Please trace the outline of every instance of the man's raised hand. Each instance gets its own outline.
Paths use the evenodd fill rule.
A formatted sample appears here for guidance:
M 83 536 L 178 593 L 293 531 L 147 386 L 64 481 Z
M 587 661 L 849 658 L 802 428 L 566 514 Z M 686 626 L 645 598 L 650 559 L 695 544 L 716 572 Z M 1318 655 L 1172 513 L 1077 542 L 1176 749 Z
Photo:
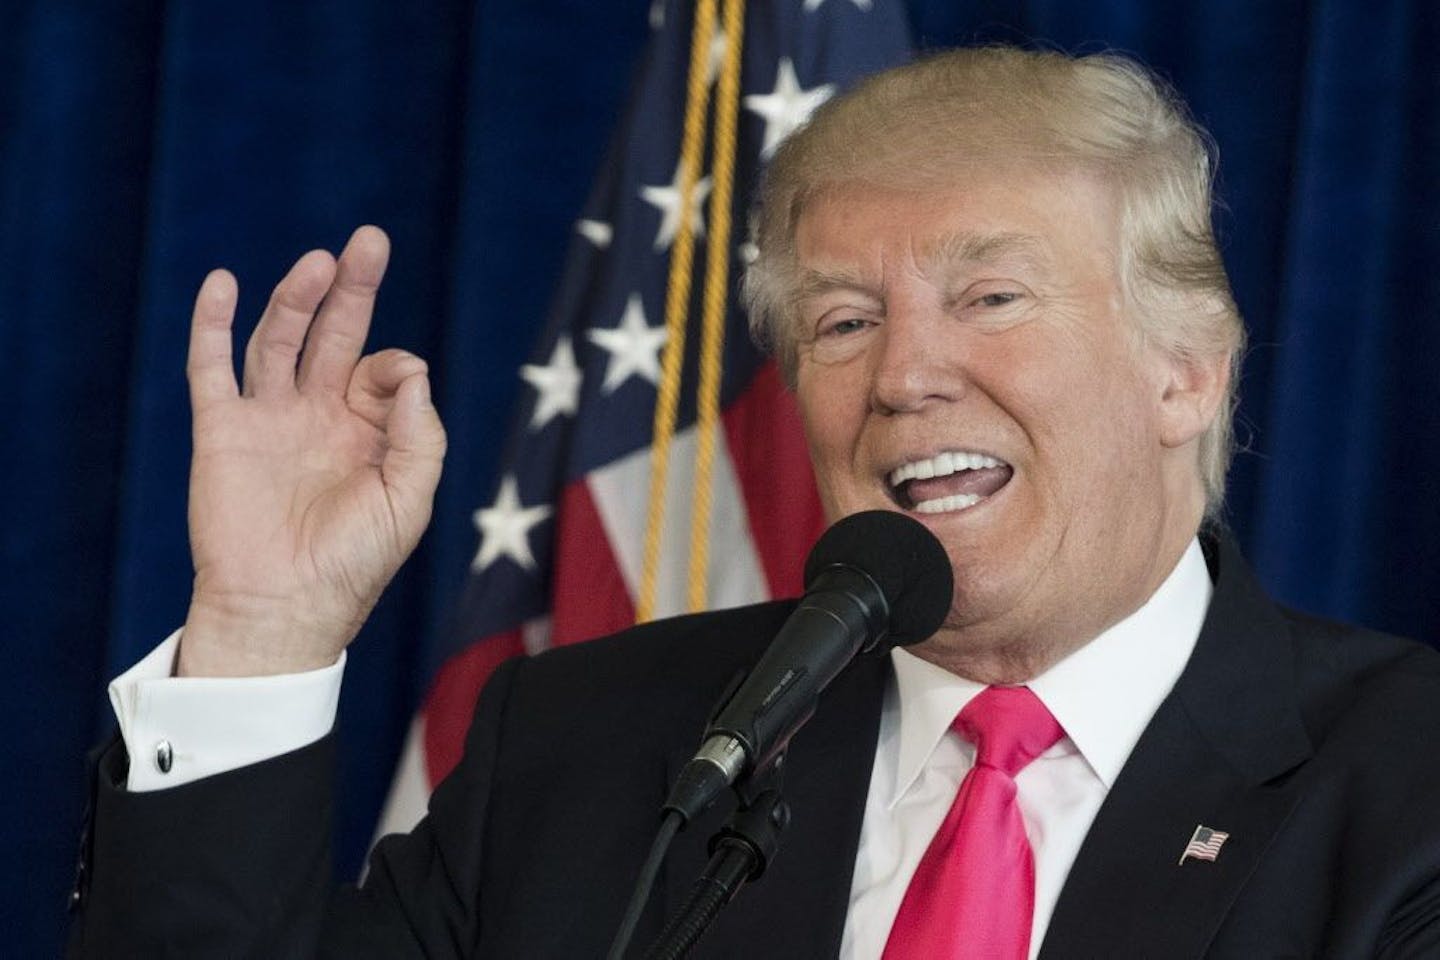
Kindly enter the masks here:
M 381 229 L 366 226 L 354 232 L 338 261 L 323 250 L 303 255 L 279 283 L 245 350 L 243 388 L 235 382 L 231 348 L 237 288 L 234 276 L 220 269 L 207 276 L 196 298 L 187 367 L 193 415 L 194 449 L 190 482 L 189 523 L 195 582 L 177 664 L 180 675 L 263 675 L 307 670 L 331 664 L 354 635 L 428 523 L 445 448 L 445 434 L 430 398 L 426 363 L 399 349 L 361 356 L 390 244 Z

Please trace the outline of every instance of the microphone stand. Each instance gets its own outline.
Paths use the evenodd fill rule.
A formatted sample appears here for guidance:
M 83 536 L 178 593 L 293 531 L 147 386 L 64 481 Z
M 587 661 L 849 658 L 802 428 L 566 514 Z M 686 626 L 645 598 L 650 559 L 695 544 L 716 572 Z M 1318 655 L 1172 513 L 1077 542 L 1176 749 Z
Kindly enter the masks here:
M 644 955 L 644 960 L 678 960 L 688 953 L 726 904 L 734 898 L 743 884 L 760 878 L 779 847 L 780 834 L 790 825 L 790 810 L 780 793 L 784 759 L 782 754 L 764 773 L 752 778 L 743 778 L 733 786 L 740 803 L 725 824 L 709 841 L 711 860 L 693 884 L 689 895 L 677 914 L 668 922 L 657 940 Z

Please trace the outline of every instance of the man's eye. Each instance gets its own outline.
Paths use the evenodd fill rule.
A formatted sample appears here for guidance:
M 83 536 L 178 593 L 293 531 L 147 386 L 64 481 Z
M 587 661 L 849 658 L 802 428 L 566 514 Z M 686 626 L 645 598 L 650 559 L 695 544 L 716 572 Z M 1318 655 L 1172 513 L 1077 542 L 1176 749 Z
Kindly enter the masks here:
M 860 332 L 868 325 L 868 321 L 860 318 L 843 318 L 822 326 L 819 332 L 820 336 L 841 337 Z
M 1015 292 L 997 292 L 984 295 L 974 301 L 975 306 L 988 307 L 997 307 L 1004 306 L 1019 300 L 1021 295 Z

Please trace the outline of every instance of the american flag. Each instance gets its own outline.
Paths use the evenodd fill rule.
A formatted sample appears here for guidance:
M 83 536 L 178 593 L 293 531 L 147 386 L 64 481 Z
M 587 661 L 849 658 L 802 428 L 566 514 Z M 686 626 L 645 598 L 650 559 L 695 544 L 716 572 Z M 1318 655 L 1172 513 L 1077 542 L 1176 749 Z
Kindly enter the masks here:
M 441 664 L 410 731 L 378 833 L 409 829 L 422 816 L 430 790 L 457 764 L 478 691 L 495 667 L 507 657 L 607 634 L 649 617 L 744 604 L 799 592 L 804 557 L 823 524 L 796 411 L 776 368 L 751 345 L 743 315 L 732 304 L 737 274 L 724 260 L 746 260 L 745 213 L 764 157 L 821 102 L 864 75 L 908 59 L 909 35 L 902 0 L 765 0 L 745 10 L 740 0 L 668 0 L 649 9 L 653 32 L 628 109 L 576 228 L 544 337 L 518 374 L 526 384 L 493 499 L 473 514 L 479 538 L 450 647 L 431 659 Z M 712 287 L 724 344 L 702 363 L 702 316 L 707 284 Z M 673 427 L 656 418 L 657 398 L 667 380 L 667 355 L 675 390 Z M 702 369 L 720 374 L 707 390 L 719 403 L 712 430 L 704 430 Z M 687 109 L 693 119 L 689 150 L 684 150 Z
M 1229 837 L 1228 833 L 1212 829 L 1198 824 L 1179 861 L 1182 865 L 1186 859 L 1192 858 L 1210 861 L 1215 861 L 1222 845 Z

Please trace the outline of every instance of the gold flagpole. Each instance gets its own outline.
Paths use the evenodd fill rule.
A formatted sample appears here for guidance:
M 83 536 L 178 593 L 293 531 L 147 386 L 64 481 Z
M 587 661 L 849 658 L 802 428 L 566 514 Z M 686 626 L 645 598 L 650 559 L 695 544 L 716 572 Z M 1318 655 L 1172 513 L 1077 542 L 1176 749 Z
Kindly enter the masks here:
M 709 559 L 709 526 L 712 509 L 712 483 L 719 414 L 724 333 L 729 274 L 731 221 L 744 16 L 744 0 L 726 0 L 724 10 L 725 57 L 717 91 L 713 165 L 713 189 L 710 199 L 710 221 L 703 306 L 698 403 L 696 477 L 692 517 L 687 609 L 693 613 L 706 607 Z
M 637 622 L 644 622 L 654 618 L 659 557 L 664 520 L 670 448 L 674 433 L 684 355 L 686 315 L 691 292 L 694 241 L 693 198 L 702 156 L 709 96 L 709 54 L 715 21 L 715 0 L 698 0 L 694 23 L 681 149 L 680 221 L 672 248 L 665 309 L 667 335 L 654 419 L 648 509 L 640 594 L 637 603 Z

